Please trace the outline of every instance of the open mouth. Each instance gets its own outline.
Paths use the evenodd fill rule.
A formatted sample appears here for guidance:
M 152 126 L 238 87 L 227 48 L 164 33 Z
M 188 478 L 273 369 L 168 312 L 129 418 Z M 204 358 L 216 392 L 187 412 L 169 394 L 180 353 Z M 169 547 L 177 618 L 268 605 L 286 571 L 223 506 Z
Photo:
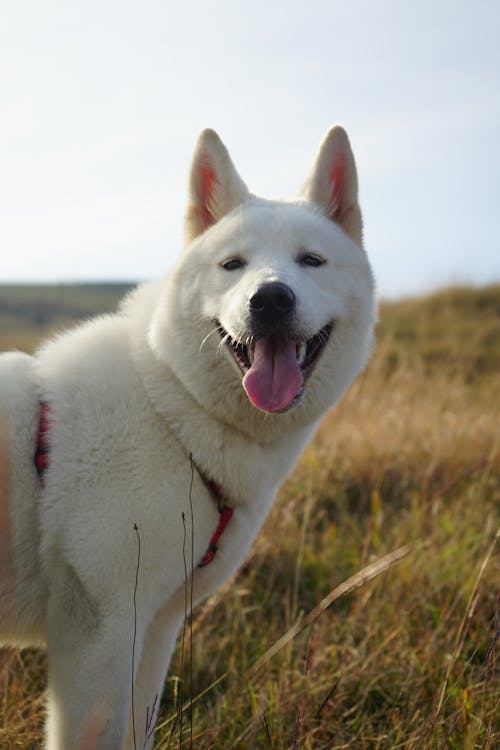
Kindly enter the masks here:
M 259 409 L 269 412 L 277 412 L 284 411 L 297 404 L 302 395 L 305 381 L 311 374 L 330 337 L 333 326 L 329 323 L 308 340 L 300 340 L 286 339 L 270 335 L 262 337 L 245 344 L 234 339 L 218 324 L 219 333 L 229 352 L 243 374 L 243 385 L 251 402 Z

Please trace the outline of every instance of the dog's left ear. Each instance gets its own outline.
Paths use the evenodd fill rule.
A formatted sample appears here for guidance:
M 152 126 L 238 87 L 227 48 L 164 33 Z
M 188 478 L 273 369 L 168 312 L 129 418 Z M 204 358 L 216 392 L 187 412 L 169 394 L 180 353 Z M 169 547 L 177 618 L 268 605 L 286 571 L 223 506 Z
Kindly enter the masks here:
M 185 220 L 185 238 L 188 243 L 218 221 L 231 210 L 242 203 L 249 195 L 247 187 L 238 174 L 230 158 L 228 151 L 215 131 L 206 128 L 200 135 L 195 151 L 191 168 L 189 187 L 189 202 Z
M 362 245 L 362 219 L 358 199 L 358 186 L 356 166 L 354 158 L 346 131 L 340 126 L 334 126 L 329 131 L 320 147 L 313 169 L 302 191 L 302 195 L 309 201 L 320 206 L 330 219 L 341 226 L 344 230 L 357 244 Z

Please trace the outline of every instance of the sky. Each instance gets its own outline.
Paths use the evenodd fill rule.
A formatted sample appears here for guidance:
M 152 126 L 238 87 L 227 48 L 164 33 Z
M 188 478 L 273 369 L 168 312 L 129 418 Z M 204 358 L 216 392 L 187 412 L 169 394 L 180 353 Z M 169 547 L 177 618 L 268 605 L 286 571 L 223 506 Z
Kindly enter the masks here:
M 189 166 L 196 138 L 204 127 L 216 128 L 250 190 L 266 197 L 294 196 L 306 176 L 323 137 L 331 125 L 340 121 L 348 131 L 357 162 L 365 229 L 365 243 L 382 297 L 396 298 L 454 284 L 482 284 L 500 281 L 500 83 L 500 0 L 300 0 L 182 0 L 79 0 L 21 0 L 2 4 L 0 35 L 0 283 L 142 280 L 159 277 L 172 266 L 181 250 Z

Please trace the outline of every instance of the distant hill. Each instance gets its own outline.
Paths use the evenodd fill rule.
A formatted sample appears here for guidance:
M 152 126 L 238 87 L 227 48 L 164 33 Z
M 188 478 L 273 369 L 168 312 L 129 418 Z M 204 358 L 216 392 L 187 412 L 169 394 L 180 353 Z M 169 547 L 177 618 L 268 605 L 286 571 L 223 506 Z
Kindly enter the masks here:
M 0 349 L 18 348 L 29 350 L 45 336 L 70 326 L 76 322 L 100 314 L 115 311 L 119 302 L 136 284 L 130 283 L 90 283 L 84 284 L 30 285 L 0 285 Z

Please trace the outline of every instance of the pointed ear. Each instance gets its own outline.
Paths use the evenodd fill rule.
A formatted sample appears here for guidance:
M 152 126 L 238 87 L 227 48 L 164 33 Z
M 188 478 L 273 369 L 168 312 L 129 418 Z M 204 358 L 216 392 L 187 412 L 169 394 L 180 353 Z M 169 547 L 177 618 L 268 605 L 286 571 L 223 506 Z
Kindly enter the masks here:
M 340 126 L 334 126 L 328 133 L 320 147 L 314 166 L 303 190 L 303 195 L 307 200 L 320 206 L 331 220 L 340 225 L 344 230 L 357 244 L 362 245 L 362 220 L 360 208 L 358 202 L 358 187 L 356 165 L 346 131 Z
M 200 135 L 196 147 L 191 168 L 189 187 L 189 202 L 185 220 L 185 234 L 187 243 L 192 240 L 218 221 L 231 210 L 243 202 L 248 195 L 248 191 L 233 165 L 228 152 L 216 132 L 210 129 L 206 129 Z

